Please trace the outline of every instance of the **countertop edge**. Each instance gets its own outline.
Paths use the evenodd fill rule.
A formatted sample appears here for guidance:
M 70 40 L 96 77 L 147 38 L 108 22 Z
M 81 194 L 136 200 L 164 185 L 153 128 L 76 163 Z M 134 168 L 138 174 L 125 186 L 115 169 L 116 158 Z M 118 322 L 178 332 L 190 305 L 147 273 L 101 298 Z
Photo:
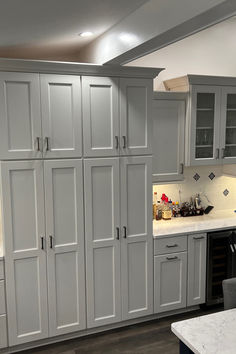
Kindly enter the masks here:
M 171 326 L 171 331 L 177 336 L 180 341 L 181 341 L 190 349 L 196 354 L 202 354 L 192 346 L 192 344 L 187 341 L 174 327 L 175 325 L 175 323 L 172 323 Z

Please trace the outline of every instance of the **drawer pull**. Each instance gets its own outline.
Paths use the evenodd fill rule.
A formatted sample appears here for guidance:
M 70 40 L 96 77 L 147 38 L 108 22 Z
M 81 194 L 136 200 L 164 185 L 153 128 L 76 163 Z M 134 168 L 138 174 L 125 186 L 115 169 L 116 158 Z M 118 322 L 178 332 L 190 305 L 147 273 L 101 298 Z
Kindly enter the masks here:
M 119 227 L 116 227 L 116 239 L 119 240 L 120 236 L 120 234 Z
M 197 240 L 200 239 L 204 239 L 206 237 L 202 236 L 198 236 L 200 237 L 192 237 Z
M 176 256 L 172 257 L 166 257 L 167 260 L 175 260 L 179 258 Z
M 166 245 L 167 249 L 168 248 L 178 247 L 178 244 L 175 244 L 171 245 Z

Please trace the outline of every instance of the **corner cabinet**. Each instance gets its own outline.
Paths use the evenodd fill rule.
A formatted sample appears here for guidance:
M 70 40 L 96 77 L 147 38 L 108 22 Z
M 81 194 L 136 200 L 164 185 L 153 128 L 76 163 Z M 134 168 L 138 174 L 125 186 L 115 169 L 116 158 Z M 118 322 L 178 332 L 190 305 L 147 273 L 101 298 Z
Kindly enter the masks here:
M 182 93 L 162 92 L 155 92 L 153 102 L 153 129 L 152 134 L 153 156 L 153 166 L 152 179 L 154 183 L 157 182 L 176 181 L 183 180 L 184 176 L 184 159 L 185 137 L 185 106 L 186 94 Z
M 28 342 L 75 331 L 85 328 L 84 231 L 83 216 L 82 162 L 78 160 L 69 160 L 67 161 L 28 161 L 6 162 L 1 163 L 3 210 L 3 223 L 5 239 L 5 263 L 8 329 L 10 346 Z
M 186 129 L 186 137 L 185 162 L 187 166 L 202 165 L 232 164 L 236 163 L 236 79 L 232 77 L 218 77 L 191 75 L 187 75 L 189 76 L 165 81 L 165 85 L 168 90 L 183 91 L 189 91 L 187 110 Z
M 87 264 L 87 312 L 89 328 L 147 315 L 153 313 L 153 265 L 152 261 L 153 253 L 151 206 L 152 193 L 151 188 L 151 157 L 127 157 L 123 158 L 90 159 L 85 160 L 85 223 Z

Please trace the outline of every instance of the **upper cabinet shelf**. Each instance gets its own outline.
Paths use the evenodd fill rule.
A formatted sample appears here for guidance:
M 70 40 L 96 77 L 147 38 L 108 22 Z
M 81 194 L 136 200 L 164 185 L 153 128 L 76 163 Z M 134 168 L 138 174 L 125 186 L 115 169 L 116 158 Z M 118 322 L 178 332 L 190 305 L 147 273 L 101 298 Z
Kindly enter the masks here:
M 185 162 L 186 166 L 201 165 L 231 164 L 236 163 L 236 129 L 233 128 L 236 127 L 236 78 L 224 77 L 216 77 L 192 75 L 165 81 L 165 86 L 167 90 L 174 91 L 189 91 L 187 106 L 186 126 L 185 149 Z

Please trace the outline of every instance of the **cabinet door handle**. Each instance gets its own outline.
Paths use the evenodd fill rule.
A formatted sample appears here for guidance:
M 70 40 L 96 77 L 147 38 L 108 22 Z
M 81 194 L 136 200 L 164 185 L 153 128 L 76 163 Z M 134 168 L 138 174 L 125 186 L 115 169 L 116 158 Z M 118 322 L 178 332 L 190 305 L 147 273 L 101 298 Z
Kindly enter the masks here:
M 184 164 L 182 163 L 180 163 L 180 174 L 182 174 L 183 176 L 184 172 Z
M 120 236 L 120 232 L 119 227 L 116 227 L 116 239 L 119 240 Z
M 123 230 L 124 232 L 123 237 L 126 238 L 127 238 L 127 227 L 125 226 L 123 226 Z
M 200 239 L 204 239 L 206 237 L 202 236 L 198 236 L 200 237 L 192 237 L 197 240 Z
M 172 257 L 166 257 L 167 260 L 174 260 L 179 258 L 176 256 Z
M 222 148 L 221 151 L 221 156 L 223 160 L 225 157 L 225 148 Z
M 118 149 L 119 147 L 119 137 L 117 136 L 115 136 L 115 140 L 116 144 L 115 148 Z
M 50 244 L 50 248 L 53 249 L 53 236 L 51 235 L 49 236 Z
M 44 237 L 41 237 L 41 250 L 44 250 Z
M 40 137 L 36 137 L 37 151 L 41 151 L 40 146 Z
M 218 147 L 216 150 L 216 159 L 219 159 L 220 157 L 220 150 Z
M 125 149 L 127 144 L 127 141 L 125 140 L 127 140 L 126 137 L 127 136 L 122 136 L 123 140 L 123 149 Z
M 166 245 L 167 248 L 177 247 L 178 245 L 179 244 L 175 244 L 171 245 Z
M 49 143 L 49 137 L 45 137 L 46 147 L 46 151 L 49 151 L 50 150 Z

